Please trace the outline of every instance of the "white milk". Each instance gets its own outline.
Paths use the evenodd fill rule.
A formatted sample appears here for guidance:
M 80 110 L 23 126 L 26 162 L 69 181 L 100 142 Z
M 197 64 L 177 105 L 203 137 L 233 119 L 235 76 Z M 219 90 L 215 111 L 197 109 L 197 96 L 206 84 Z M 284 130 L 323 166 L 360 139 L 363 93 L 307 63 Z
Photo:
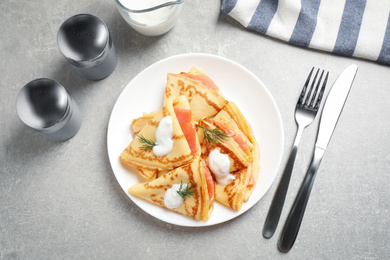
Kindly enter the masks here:
M 121 13 L 122 15 L 129 24 L 129 25 L 142 34 L 150 36 L 160 35 L 165 33 L 174 27 L 175 24 L 181 10 L 181 4 L 177 4 L 164 7 L 160 8 L 156 10 L 148 12 L 136 13 L 127 12 L 126 16 L 122 13 L 125 12 L 122 8 Z M 164 3 L 169 2 L 169 0 L 120 0 L 121 4 L 122 4 L 129 9 L 134 10 L 141 10 L 151 8 Z

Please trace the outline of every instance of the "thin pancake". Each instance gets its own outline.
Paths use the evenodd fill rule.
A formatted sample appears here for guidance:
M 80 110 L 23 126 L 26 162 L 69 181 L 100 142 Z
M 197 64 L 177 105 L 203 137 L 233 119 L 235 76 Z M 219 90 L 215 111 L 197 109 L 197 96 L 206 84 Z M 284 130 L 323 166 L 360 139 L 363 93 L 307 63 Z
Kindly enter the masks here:
M 234 121 L 237 125 L 237 126 L 241 131 L 247 138 L 251 145 L 250 149 L 253 159 L 251 167 L 252 168 L 253 184 L 248 186 L 245 197 L 245 202 L 248 200 L 254 189 L 258 181 L 259 174 L 260 170 L 260 152 L 258 143 L 254 135 L 252 127 L 250 125 L 238 107 L 234 102 L 229 102 L 223 109 L 224 112 L 225 110 Z
M 252 185 L 248 185 L 247 189 L 245 192 L 244 202 L 246 202 L 250 199 L 249 198 L 253 192 L 254 189 L 259 180 L 260 164 L 260 152 L 258 144 L 254 136 L 253 135 L 252 140 L 254 147 L 252 151 L 252 155 L 253 161 L 251 165 L 251 169 L 254 183 Z
M 259 147 L 252 130 L 249 124 L 239 109 L 233 102 L 229 102 L 212 120 L 204 120 L 201 122 L 210 126 L 225 127 L 230 130 L 233 134 L 229 141 L 224 141 L 217 145 L 204 144 L 203 140 L 203 136 L 198 134 L 202 149 L 202 158 L 206 159 L 206 155 L 217 146 L 221 152 L 228 155 L 231 162 L 230 172 L 237 178 L 225 185 L 216 184 L 216 201 L 217 201 L 237 211 L 241 209 L 244 202 L 248 200 L 254 189 L 258 180 L 260 165 L 260 154 Z M 240 140 L 241 146 L 236 142 Z M 224 147 L 228 149 L 220 149 L 221 147 Z
M 155 116 L 156 116 L 159 111 L 153 111 L 155 112 L 148 113 L 144 113 L 144 115 L 140 117 L 133 119 L 131 125 L 132 130 L 135 136 L 136 135 L 137 135 L 148 122 Z
M 195 160 L 190 164 L 188 164 L 175 169 L 160 177 L 150 182 L 137 184 L 129 188 L 128 192 L 132 195 L 145 200 L 162 207 L 166 207 L 164 203 L 164 198 L 165 192 L 175 184 L 185 183 L 191 185 L 194 189 L 194 193 L 192 196 L 185 198 L 183 204 L 177 208 L 171 209 L 176 212 L 193 218 L 199 220 L 207 221 L 210 217 L 214 207 L 213 204 L 213 200 L 210 202 L 204 169 L 206 163 L 202 160 Z
M 127 164 L 134 166 L 145 179 L 150 180 L 156 178 L 157 174 L 162 171 L 168 171 L 188 163 L 189 163 L 200 155 L 200 148 L 198 140 L 196 142 L 196 154 L 192 154 L 191 150 L 178 121 L 174 111 L 174 106 L 177 106 L 181 108 L 189 109 L 189 105 L 187 99 L 183 96 L 179 96 L 177 97 L 173 97 L 166 100 L 163 107 L 142 129 L 139 133 L 128 146 L 120 155 L 121 160 Z M 146 151 L 142 149 L 143 144 L 139 137 L 141 136 L 149 140 L 155 141 L 155 133 L 161 119 L 167 116 L 172 116 L 173 138 L 173 149 L 166 155 L 162 156 L 158 156 L 154 154 L 152 149 Z
M 243 151 L 239 144 L 238 144 L 231 135 L 224 140 L 216 143 L 211 143 L 206 140 L 204 134 L 204 128 L 212 130 L 218 129 L 216 122 L 212 120 L 208 119 L 204 119 L 199 123 L 198 132 L 198 138 L 200 142 L 201 146 L 201 159 L 207 160 L 209 153 L 213 150 L 217 148 L 219 149 L 221 153 L 228 155 L 230 160 L 230 173 L 235 171 L 249 166 L 252 162 L 252 155 L 248 150 L 247 152 Z M 237 129 L 237 134 L 240 134 Z
M 239 170 L 233 173 L 236 179 L 224 185 L 216 183 L 215 188 L 215 200 L 231 208 L 236 211 L 238 211 L 241 209 L 246 197 L 245 198 L 247 188 L 250 178 L 252 170 L 251 169 L 251 164 L 247 167 Z
M 224 97 L 214 90 L 197 81 L 186 76 L 182 74 L 175 74 L 169 73 L 167 77 L 167 81 L 165 93 L 165 99 L 176 96 L 183 95 L 187 97 L 192 111 L 194 116 L 194 120 L 197 121 L 203 118 L 211 117 L 218 113 L 227 103 Z

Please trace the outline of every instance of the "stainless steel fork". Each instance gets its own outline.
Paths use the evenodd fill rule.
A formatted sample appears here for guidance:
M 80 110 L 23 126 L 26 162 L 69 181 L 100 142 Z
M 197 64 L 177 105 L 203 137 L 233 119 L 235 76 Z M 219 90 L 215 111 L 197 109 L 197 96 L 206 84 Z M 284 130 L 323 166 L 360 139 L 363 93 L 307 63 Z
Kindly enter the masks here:
M 304 129 L 313 122 L 319 109 L 326 86 L 329 72 L 327 72 L 323 80 L 324 72 L 326 71 L 322 70 L 319 78 L 320 69 L 319 68 L 313 76 L 314 66 L 310 72 L 304 85 L 297 103 L 295 111 L 295 118 L 298 128 L 292 149 L 286 166 L 271 204 L 263 229 L 263 236 L 266 238 L 271 238 L 275 231 L 280 218 L 291 176 L 294 164 L 298 149 L 298 146 Z

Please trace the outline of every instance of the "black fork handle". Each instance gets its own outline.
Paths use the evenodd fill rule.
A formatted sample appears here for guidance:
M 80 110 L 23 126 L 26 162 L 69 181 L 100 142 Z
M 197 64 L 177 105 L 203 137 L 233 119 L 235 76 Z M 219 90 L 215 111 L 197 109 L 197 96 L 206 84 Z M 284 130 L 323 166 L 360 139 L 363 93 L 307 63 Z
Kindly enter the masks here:
M 277 189 L 274 196 L 263 227 L 263 236 L 266 238 L 271 238 L 276 230 L 280 217 L 285 200 L 295 161 L 298 149 L 298 146 L 294 146 L 291 152 L 285 169 L 283 173 Z
M 276 230 L 280 217 L 284 204 L 286 196 L 294 165 L 298 149 L 299 144 L 301 137 L 306 125 L 299 124 L 292 149 L 285 168 L 270 206 L 263 228 L 263 236 L 266 238 L 271 238 Z
M 310 195 L 311 191 L 315 178 L 318 169 L 325 151 L 323 149 L 316 147 L 314 151 L 313 157 L 309 168 L 296 198 L 289 214 L 281 235 L 279 242 L 278 247 L 281 252 L 287 253 L 292 247 L 296 239 L 305 211 Z

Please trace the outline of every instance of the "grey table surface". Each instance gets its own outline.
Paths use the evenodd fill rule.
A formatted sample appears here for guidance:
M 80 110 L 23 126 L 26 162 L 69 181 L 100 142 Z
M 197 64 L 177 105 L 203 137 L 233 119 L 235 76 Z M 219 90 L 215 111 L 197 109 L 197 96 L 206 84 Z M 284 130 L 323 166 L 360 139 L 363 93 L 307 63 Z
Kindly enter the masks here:
M 51 1 L 38 0 L 30 1 L 2 0 L 0 4 L 0 46 L 1 104 L 0 199 L 0 259 L 297 259 L 389 259 L 390 231 L 390 194 L 389 189 L 390 145 L 390 72 L 389 67 L 368 61 L 344 57 L 298 47 L 246 30 L 230 17 L 220 12 L 220 1 L 193 0 L 185 2 L 179 22 L 172 31 L 160 37 L 145 37 L 132 30 L 120 16 L 113 0 L 89 1 L 85 0 Z M 299 234 L 293 249 L 287 255 L 277 251 L 277 243 L 282 224 L 278 228 L 274 237 L 268 240 L 263 238 L 261 233 L 266 214 L 281 174 L 280 170 L 272 186 L 260 201 L 243 215 L 225 223 L 203 228 L 188 228 L 165 223 L 145 213 L 128 198 L 119 185 L 112 171 L 108 158 L 106 136 L 110 114 L 118 96 L 131 79 L 148 66 L 164 58 L 181 53 L 206 53 L 218 55 L 237 62 L 250 70 L 264 82 L 279 107 L 284 127 L 284 151 L 281 168 L 285 165 L 296 130 L 293 114 L 296 100 L 304 79 L 312 65 L 330 70 L 329 82 L 333 82 L 346 66 L 353 63 L 359 65 L 359 71 L 335 133 L 319 170 Z M 23 125 L 16 114 L 15 103 L 17 94 L 26 83 L 38 77 L 54 78 L 64 85 L 80 106 L 83 116 L 83 124 L 77 135 L 68 141 L 58 143 L 47 141 Z M 56 37 L 59 27 L 64 20 L 72 15 L 84 12 L 95 14 L 107 23 L 113 35 L 119 58 L 115 71 L 106 79 L 94 82 L 82 79 L 73 72 L 63 58 L 57 46 Z M 284 223 L 309 163 L 318 125 L 318 117 L 303 136 L 281 221 Z

